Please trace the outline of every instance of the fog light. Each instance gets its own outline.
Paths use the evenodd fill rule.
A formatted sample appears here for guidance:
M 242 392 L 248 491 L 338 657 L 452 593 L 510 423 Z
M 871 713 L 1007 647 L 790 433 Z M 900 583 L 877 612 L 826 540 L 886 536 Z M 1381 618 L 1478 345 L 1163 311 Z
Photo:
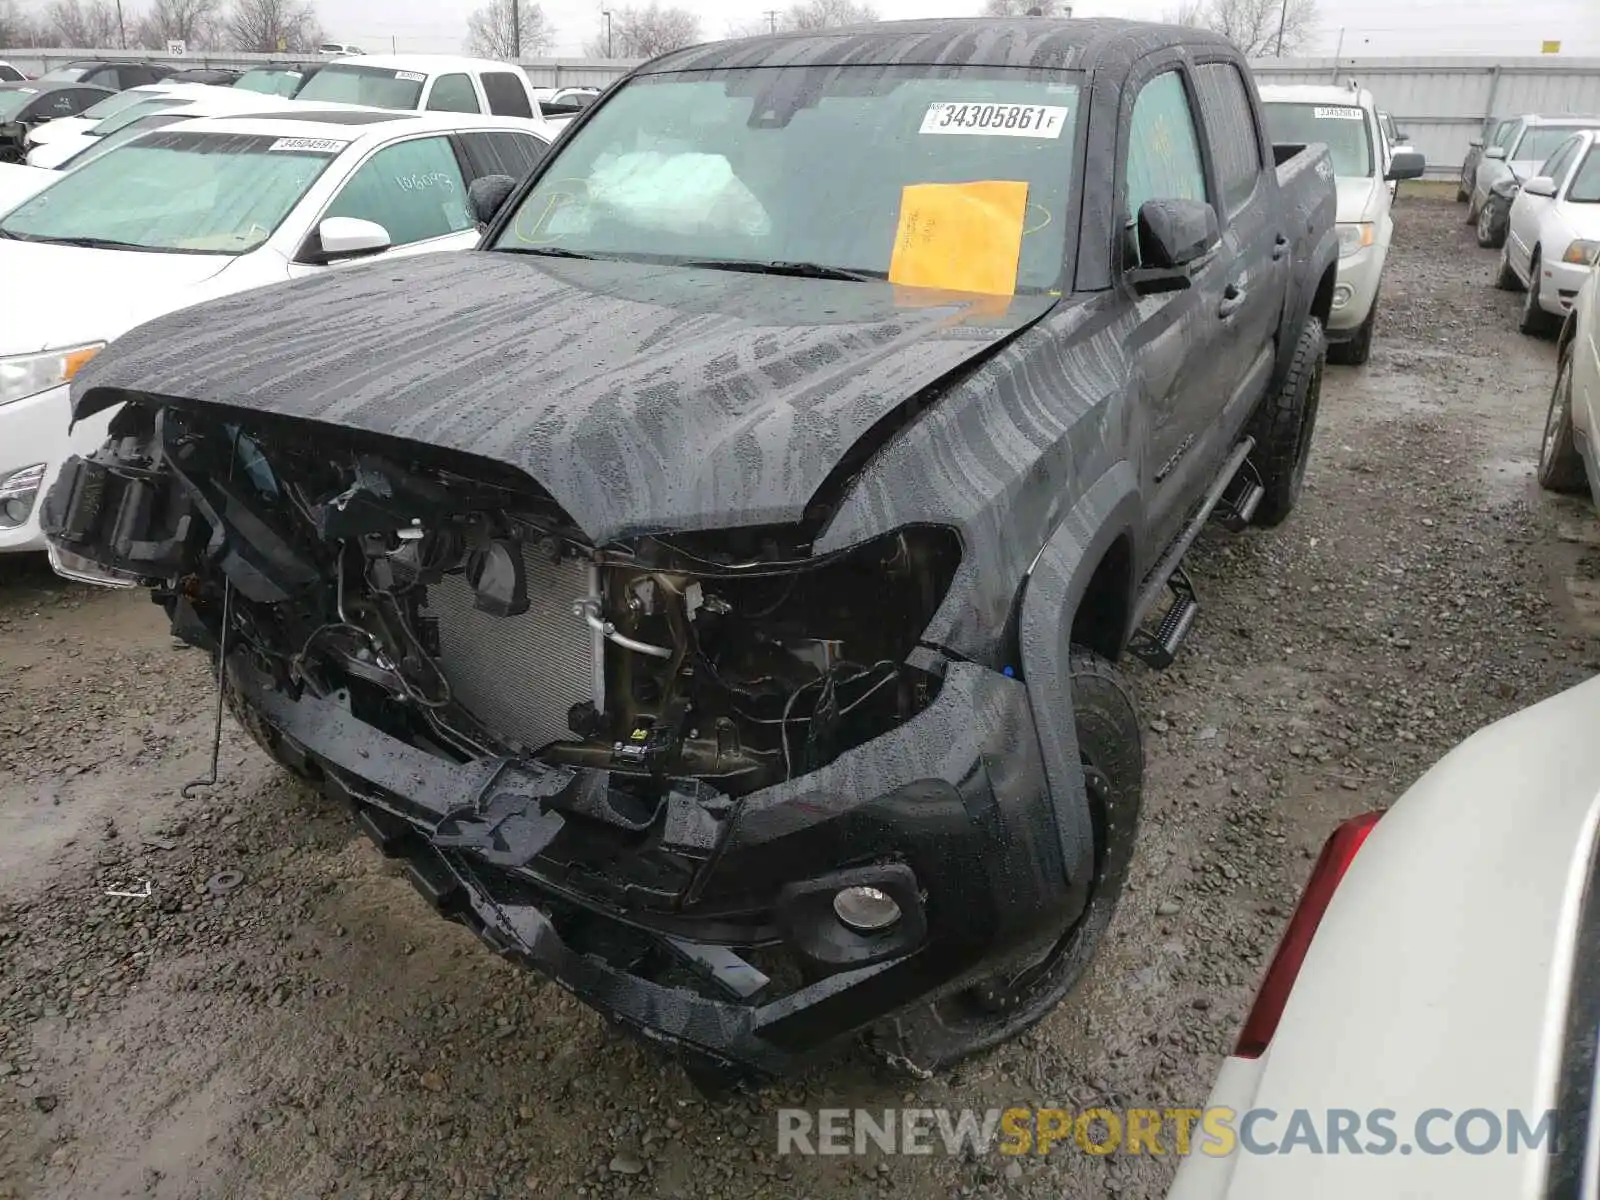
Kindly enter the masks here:
M 1350 301 L 1353 295 L 1353 289 L 1346 285 L 1337 285 L 1333 294 L 1332 306 L 1336 309 L 1346 306 Z
M 0 478 L 0 527 L 9 528 L 19 526 L 28 519 L 43 481 L 47 465 L 41 463 L 26 467 Z
M 879 932 L 892 926 L 900 920 L 901 912 L 899 905 L 885 892 L 874 887 L 858 886 L 843 889 L 836 893 L 833 902 L 834 911 L 841 922 L 851 929 L 860 932 Z

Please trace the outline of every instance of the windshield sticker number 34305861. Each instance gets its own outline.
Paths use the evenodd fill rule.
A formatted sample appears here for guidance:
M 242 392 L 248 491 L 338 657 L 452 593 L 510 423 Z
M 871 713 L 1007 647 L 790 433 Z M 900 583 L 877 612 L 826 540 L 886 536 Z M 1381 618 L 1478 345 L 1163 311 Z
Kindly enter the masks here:
M 999 103 L 933 102 L 926 112 L 919 130 L 920 134 L 957 134 L 991 136 L 1009 136 L 1058 139 L 1067 123 L 1068 107 L 1057 106 Z

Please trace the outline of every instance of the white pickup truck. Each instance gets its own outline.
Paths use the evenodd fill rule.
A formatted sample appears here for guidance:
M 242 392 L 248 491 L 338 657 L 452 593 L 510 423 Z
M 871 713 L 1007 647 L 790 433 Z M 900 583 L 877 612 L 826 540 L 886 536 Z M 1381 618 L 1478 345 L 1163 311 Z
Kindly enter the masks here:
M 1337 186 L 1340 257 L 1332 310 L 1327 329 L 1329 361 L 1358 366 L 1369 358 L 1377 313 L 1382 274 L 1393 231 L 1391 182 L 1420 176 L 1426 167 L 1423 155 L 1406 147 L 1391 147 L 1383 136 L 1372 94 L 1368 90 L 1334 86 L 1265 86 L 1260 89 L 1270 140 L 1277 142 L 1325 143 L 1331 152 Z

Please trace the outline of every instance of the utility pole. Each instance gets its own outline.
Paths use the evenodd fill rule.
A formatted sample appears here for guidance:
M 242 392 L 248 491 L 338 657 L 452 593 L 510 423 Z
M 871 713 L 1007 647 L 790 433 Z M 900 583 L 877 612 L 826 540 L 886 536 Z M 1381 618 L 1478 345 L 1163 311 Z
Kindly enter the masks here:
M 769 19 L 769 31 L 775 34 L 776 30 L 776 22 L 779 14 L 778 10 L 766 10 L 764 14 Z
M 613 49 L 612 28 L 612 13 L 608 10 L 601 10 L 606 23 L 606 35 L 607 57 L 608 60 L 614 57 Z
M 510 0 L 512 27 L 512 59 L 514 63 L 519 61 L 521 56 L 520 17 L 520 5 L 519 0 Z
M 1288 0 L 1282 0 L 1282 5 L 1280 11 L 1280 26 L 1277 37 L 1276 56 L 1280 58 L 1283 56 L 1283 44 L 1286 21 L 1287 9 Z
M 116 7 L 119 35 L 119 44 L 121 49 L 126 49 L 127 47 L 122 4 L 121 0 L 117 0 Z

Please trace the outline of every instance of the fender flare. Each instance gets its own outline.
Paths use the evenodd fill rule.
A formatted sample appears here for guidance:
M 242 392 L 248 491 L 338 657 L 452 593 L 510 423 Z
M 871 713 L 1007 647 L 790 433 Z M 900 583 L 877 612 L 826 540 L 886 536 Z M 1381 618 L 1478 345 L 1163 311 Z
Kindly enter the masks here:
M 1330 266 L 1337 269 L 1338 259 L 1337 227 L 1330 227 L 1323 235 L 1301 272 L 1292 291 L 1294 302 L 1285 308 L 1279 334 L 1275 368 L 1268 394 L 1274 393 L 1287 374 L 1297 348 L 1302 330 L 1315 300 L 1318 284 Z
M 1119 537 L 1138 529 L 1142 510 L 1136 473 L 1128 461 L 1119 461 L 1082 495 L 1051 534 L 1024 581 L 1018 628 L 1018 643 L 1037 738 L 1046 772 L 1067 881 L 1086 898 L 1094 862 L 1094 832 L 1077 742 L 1070 674 L 1071 633 L 1074 615 L 1104 555 Z

